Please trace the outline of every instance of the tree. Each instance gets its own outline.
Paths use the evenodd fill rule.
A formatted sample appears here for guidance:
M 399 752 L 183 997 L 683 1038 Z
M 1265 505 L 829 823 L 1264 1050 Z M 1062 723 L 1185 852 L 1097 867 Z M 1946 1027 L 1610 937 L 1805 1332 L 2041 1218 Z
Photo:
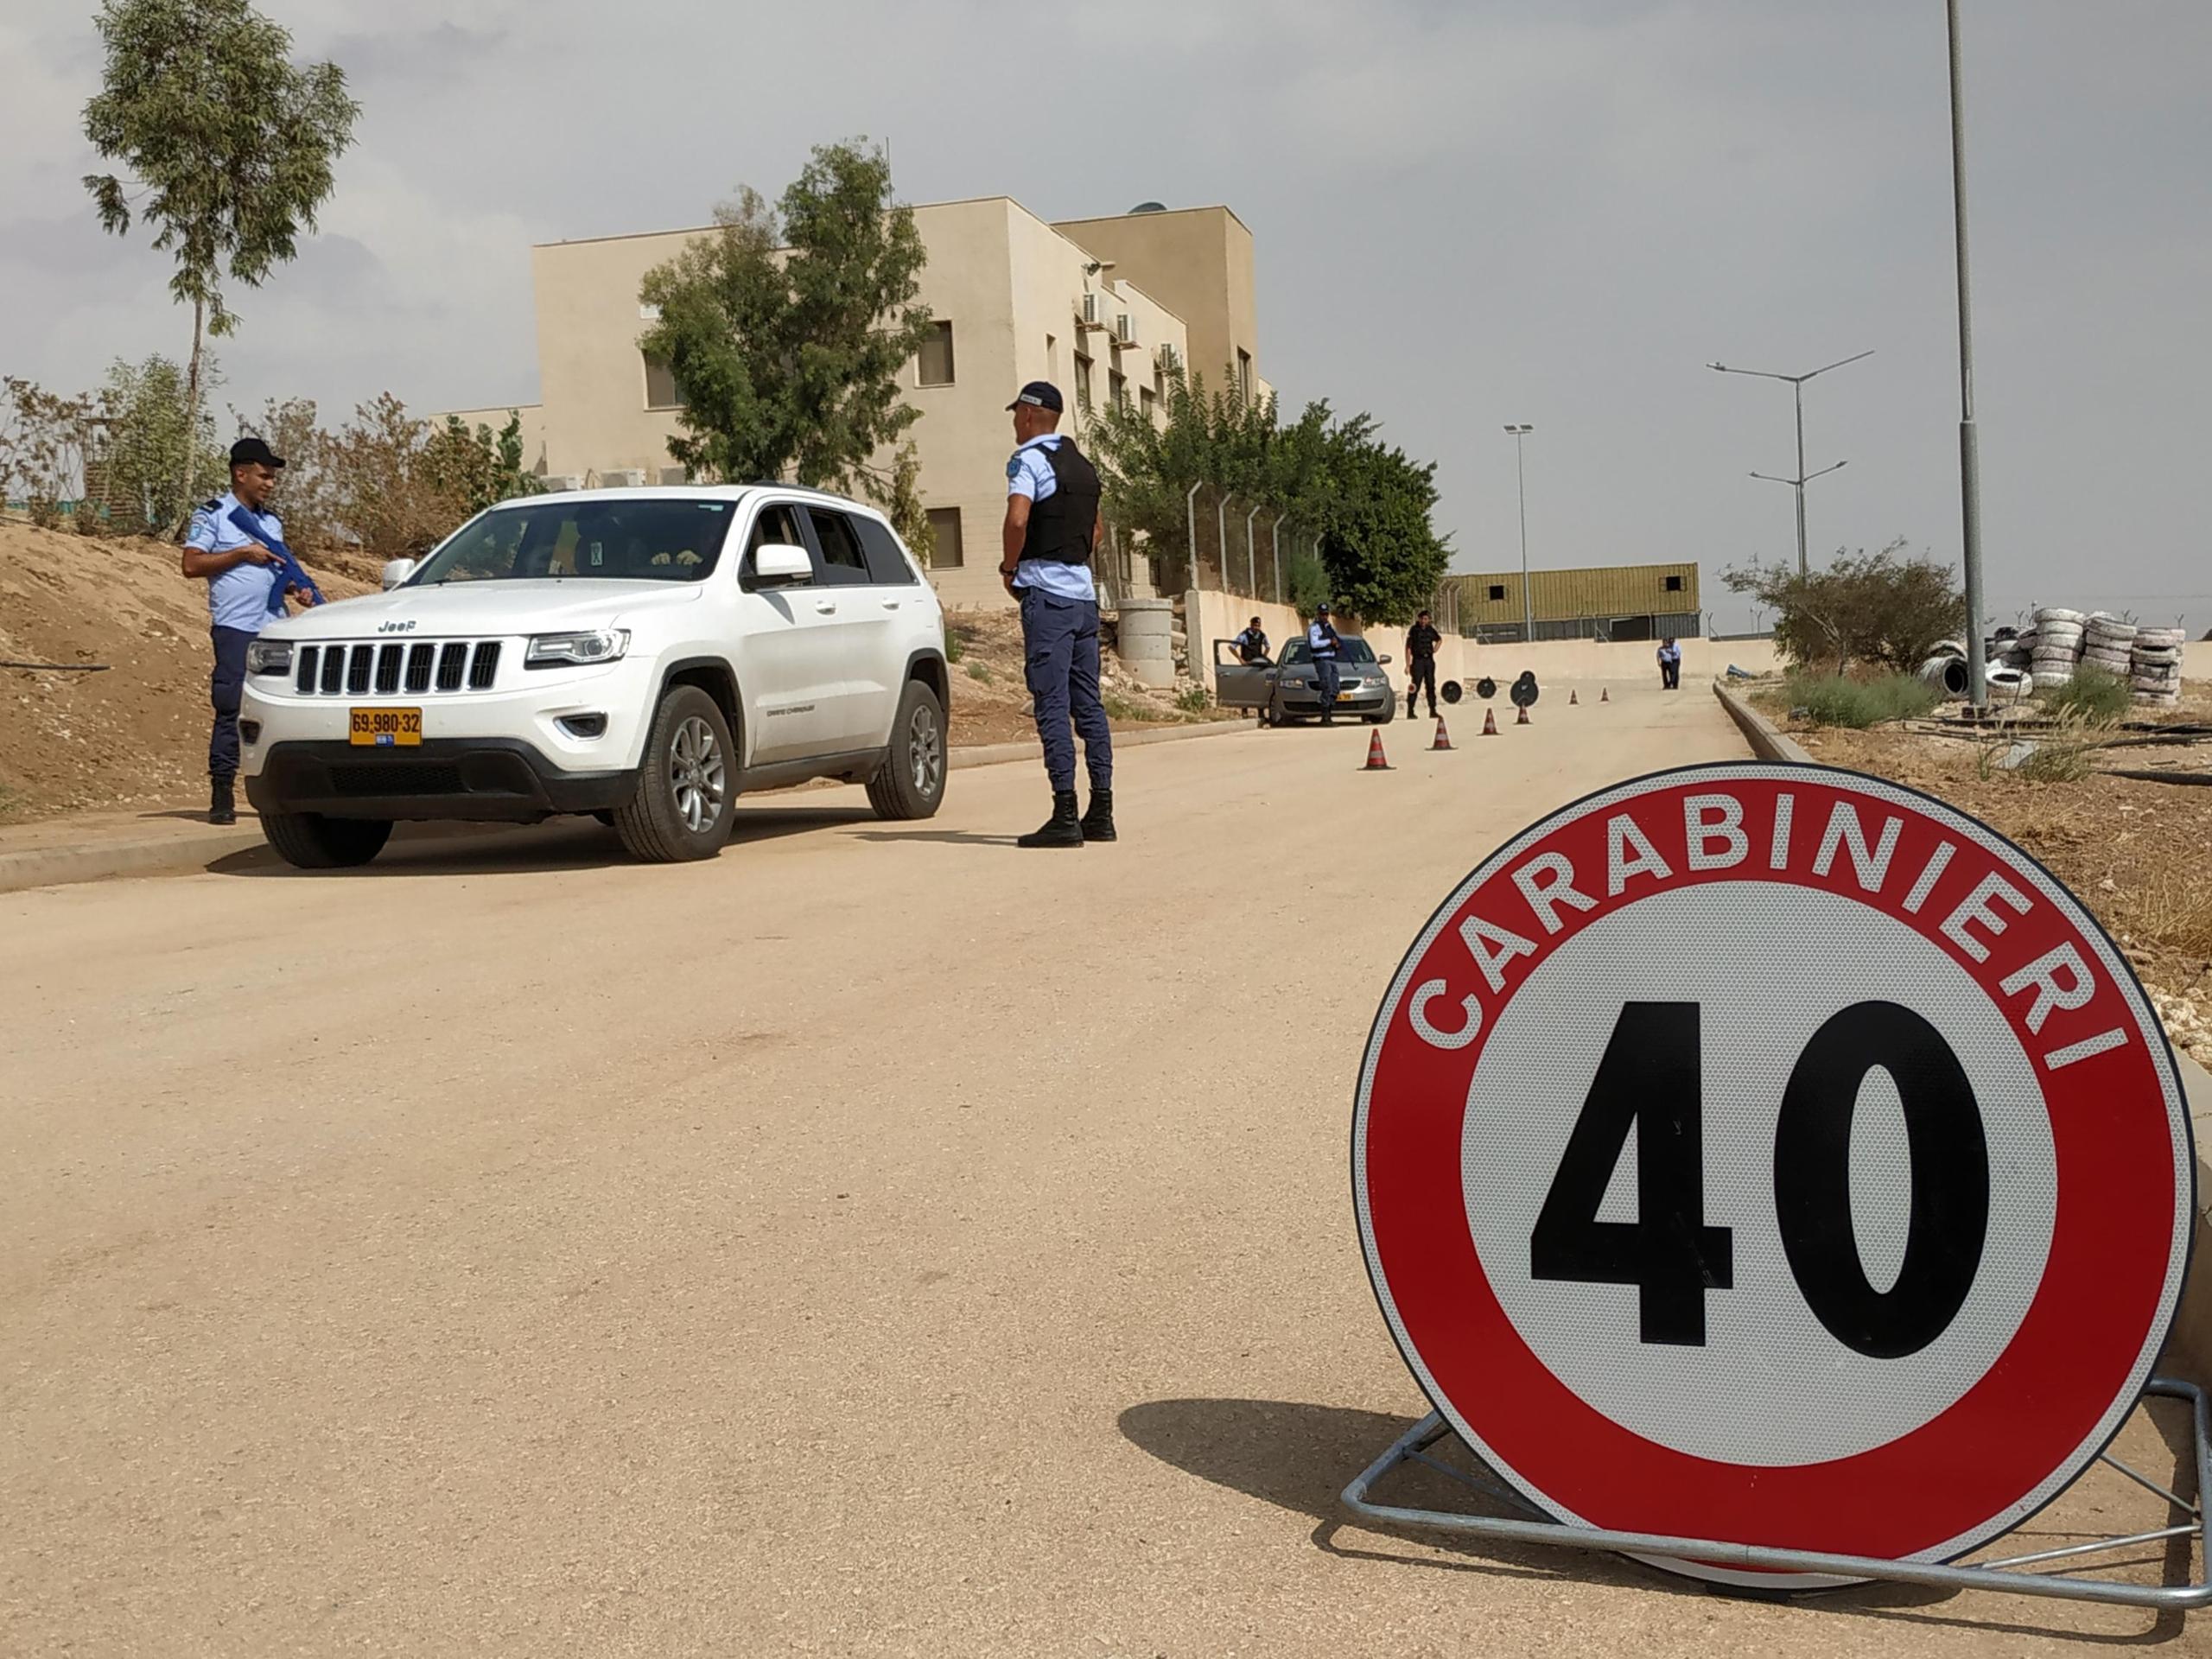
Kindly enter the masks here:
M 136 534 L 170 532 L 186 522 L 194 504 L 225 488 L 213 420 L 203 412 L 194 418 L 184 372 L 173 360 L 156 354 L 136 365 L 118 360 L 111 367 L 99 400 L 105 427 L 104 499 L 113 530 Z
M 105 159 L 122 162 L 130 175 L 92 175 L 83 179 L 108 232 L 124 235 L 137 213 L 156 227 L 154 247 L 175 252 L 172 296 L 194 308 L 194 331 L 186 389 L 188 410 L 195 423 L 202 404 L 203 337 L 229 335 L 237 325 L 225 298 L 224 281 L 258 287 L 276 264 L 292 259 L 301 227 L 314 230 L 316 211 L 332 192 L 334 160 L 348 146 L 359 110 L 334 63 L 292 64 L 289 33 L 240 0 L 106 0 L 96 22 L 105 50 L 102 90 L 85 106 L 86 135 Z
M 1906 543 L 1900 538 L 1874 555 L 1838 553 L 1826 568 L 1802 574 L 1786 565 L 1753 563 L 1725 570 L 1722 577 L 1732 591 L 1750 594 L 1777 616 L 1773 635 L 1782 654 L 1802 667 L 1834 662 L 1840 676 L 1855 661 L 1905 673 L 1917 669 L 1940 642 L 1955 636 L 1967 624 L 1964 595 L 1954 583 L 1951 569 L 1924 556 L 1903 556 Z
M 283 523 L 287 544 L 296 550 L 327 549 L 340 543 L 337 480 L 334 471 L 334 439 L 318 424 L 318 406 L 312 399 L 268 400 L 259 417 L 249 417 L 234 408 L 230 411 L 238 435 L 259 435 L 285 461 L 273 505 Z
M 669 365 L 683 405 L 669 454 L 698 477 L 735 482 L 791 477 L 798 484 L 892 499 L 897 474 L 877 467 L 874 457 L 896 442 L 919 415 L 901 399 L 900 374 L 934 327 L 928 308 L 917 303 L 925 252 L 910 208 L 895 204 L 887 156 L 858 141 L 820 147 L 773 209 L 752 189 L 717 210 L 715 230 L 645 276 L 639 297 L 659 314 L 639 340 L 642 353 Z
M 93 416 L 91 401 L 49 393 L 34 383 L 11 376 L 0 380 L 0 501 L 21 499 L 34 524 L 50 529 L 60 524 L 65 505 L 81 497 L 84 456 Z
M 926 569 L 933 562 L 933 532 L 919 486 L 920 462 L 917 448 L 911 436 L 901 442 L 895 454 L 888 493 L 881 503 L 895 531 Z
M 437 490 L 462 505 L 470 515 L 499 502 L 538 493 L 538 480 L 524 468 L 519 411 L 510 410 L 507 422 L 496 435 L 486 424 L 469 429 L 456 416 L 448 415 L 442 427 L 429 435 L 423 448 L 423 463 L 428 478 Z
M 1408 625 L 1421 609 L 1432 604 L 1451 556 L 1447 544 L 1434 534 L 1430 518 L 1436 499 L 1433 463 L 1414 463 L 1397 448 L 1383 446 L 1363 431 L 1355 435 L 1339 435 L 1333 442 L 1330 469 L 1333 492 L 1319 547 L 1339 606 L 1370 624 Z

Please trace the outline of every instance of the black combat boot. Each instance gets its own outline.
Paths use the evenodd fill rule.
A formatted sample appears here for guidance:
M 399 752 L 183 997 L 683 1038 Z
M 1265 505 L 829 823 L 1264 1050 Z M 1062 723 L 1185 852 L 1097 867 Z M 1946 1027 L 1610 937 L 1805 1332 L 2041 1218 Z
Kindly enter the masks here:
M 1080 847 L 1085 838 L 1077 812 L 1076 791 L 1071 790 L 1054 791 L 1052 816 L 1037 831 L 1017 837 L 1017 845 L 1027 848 Z
M 216 825 L 235 825 L 237 819 L 233 788 L 233 779 L 231 776 L 211 775 L 211 794 L 207 823 Z
M 1117 839 L 1113 814 L 1113 794 L 1111 789 L 1092 787 L 1090 804 L 1080 822 L 1082 838 L 1087 842 L 1112 842 Z

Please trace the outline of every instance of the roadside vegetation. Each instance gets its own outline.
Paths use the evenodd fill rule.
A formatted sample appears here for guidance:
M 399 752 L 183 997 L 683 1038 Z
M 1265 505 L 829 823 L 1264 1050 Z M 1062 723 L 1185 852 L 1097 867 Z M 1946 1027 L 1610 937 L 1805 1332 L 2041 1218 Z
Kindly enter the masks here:
M 1869 678 L 1853 678 L 1840 675 L 1793 675 L 1773 701 L 1810 726 L 1863 729 L 1887 721 L 1924 716 L 1935 710 L 1941 700 L 1937 690 L 1916 676 L 1893 673 Z

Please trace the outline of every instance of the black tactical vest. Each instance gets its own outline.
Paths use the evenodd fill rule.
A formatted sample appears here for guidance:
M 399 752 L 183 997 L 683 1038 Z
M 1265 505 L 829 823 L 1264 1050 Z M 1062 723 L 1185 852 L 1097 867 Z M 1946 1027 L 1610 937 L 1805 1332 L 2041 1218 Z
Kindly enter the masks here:
M 1101 493 L 1100 480 L 1091 464 L 1077 452 L 1071 439 L 1064 438 L 1042 451 L 1057 480 L 1054 493 L 1033 505 L 1020 558 L 1084 566 L 1090 563 Z

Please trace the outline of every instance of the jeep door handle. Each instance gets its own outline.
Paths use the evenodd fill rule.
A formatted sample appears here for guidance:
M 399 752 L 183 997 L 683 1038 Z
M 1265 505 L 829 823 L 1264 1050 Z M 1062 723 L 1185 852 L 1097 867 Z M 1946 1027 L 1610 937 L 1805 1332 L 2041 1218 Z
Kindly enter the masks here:
M 887 610 L 895 610 L 899 608 L 901 601 L 896 599 L 885 599 L 880 601 L 883 608 Z
M 831 600 L 821 599 L 817 601 L 816 609 L 820 614 L 834 614 L 838 608 L 836 602 Z

